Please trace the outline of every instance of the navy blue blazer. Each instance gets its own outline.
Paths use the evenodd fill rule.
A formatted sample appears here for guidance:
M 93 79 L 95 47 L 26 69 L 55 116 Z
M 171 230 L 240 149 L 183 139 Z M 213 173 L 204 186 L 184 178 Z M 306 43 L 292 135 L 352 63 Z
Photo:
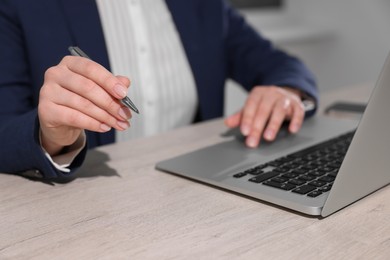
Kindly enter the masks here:
M 0 172 L 16 173 L 31 170 L 39 170 L 45 178 L 55 178 L 69 175 L 57 171 L 45 157 L 39 145 L 38 132 L 39 126 L 36 109 L 45 71 L 50 67 L 59 63 L 63 56 L 68 55 L 68 46 L 78 45 L 93 59 L 109 69 L 110 65 L 95 0 L 1 0 L 0 6 Z M 275 49 L 269 41 L 263 38 L 250 27 L 239 14 L 222 0 L 166 0 L 180 36 L 196 82 L 199 100 L 198 120 L 205 120 L 222 116 L 225 79 L 230 78 L 238 82 L 248 90 L 257 85 L 275 85 L 297 87 L 316 99 L 317 93 L 313 76 L 299 60 Z M 93 147 L 114 142 L 114 132 L 104 134 L 87 132 L 88 147 Z M 72 173 L 82 164 L 86 151 L 84 150 L 71 165 Z

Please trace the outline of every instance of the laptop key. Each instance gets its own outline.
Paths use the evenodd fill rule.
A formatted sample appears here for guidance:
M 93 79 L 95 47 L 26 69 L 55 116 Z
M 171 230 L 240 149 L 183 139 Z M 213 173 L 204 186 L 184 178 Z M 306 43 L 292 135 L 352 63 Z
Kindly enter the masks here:
M 268 182 L 264 182 L 263 184 L 269 186 L 285 190 L 290 190 L 295 188 L 296 186 L 292 184 L 286 183 L 281 183 L 270 181 L 266 181 Z
M 300 180 L 296 179 L 292 179 L 288 181 L 290 182 L 288 183 L 295 185 L 297 185 L 298 186 L 303 184 L 307 182 Z
M 314 186 L 308 185 L 304 185 L 302 186 L 301 186 L 293 190 L 292 191 L 292 192 L 300 194 L 306 194 L 316 189 L 316 187 Z
M 338 170 L 335 170 L 331 172 L 328 174 L 328 176 L 336 178 L 335 177 L 337 176 Z
M 307 196 L 312 197 L 316 197 L 322 194 L 322 192 L 317 190 L 315 190 L 313 191 L 308 194 L 307 195 Z
M 319 181 L 328 182 L 333 182 L 335 178 L 331 176 L 324 176 L 318 179 Z
M 264 173 L 264 171 L 259 169 L 256 169 L 248 173 L 251 175 L 258 175 Z
M 295 178 L 299 176 L 299 174 L 293 173 L 290 172 L 290 173 L 283 174 L 282 177 L 287 178 Z
M 329 191 L 331 189 L 331 185 L 326 185 L 328 186 L 324 186 L 318 189 L 321 190 L 319 191 L 325 192 Z
M 315 179 L 316 178 L 310 175 L 301 175 L 303 176 L 299 176 L 298 179 L 304 181 L 310 181 Z
M 257 175 L 263 172 L 262 170 L 255 167 L 256 168 L 252 168 L 245 171 L 245 173 L 247 173 L 253 175 Z
M 257 176 L 250 179 L 249 180 L 249 181 L 257 183 L 260 183 L 271 178 L 278 176 L 279 174 L 278 172 L 274 172 L 270 171 L 272 172 L 268 172 Z
M 315 186 L 318 187 L 324 186 L 326 183 L 327 182 L 323 182 L 315 180 L 315 181 L 310 182 L 309 185 Z
M 239 178 L 243 177 L 247 175 L 245 172 L 239 172 L 241 173 L 234 174 L 233 177 L 235 178 Z
M 326 173 L 324 172 L 320 172 L 322 171 L 314 170 L 316 171 L 311 171 L 307 174 L 315 177 L 319 177 L 324 175 Z
M 271 180 L 271 181 L 280 183 L 284 183 L 284 182 L 288 181 L 288 178 L 278 177 L 276 177 Z

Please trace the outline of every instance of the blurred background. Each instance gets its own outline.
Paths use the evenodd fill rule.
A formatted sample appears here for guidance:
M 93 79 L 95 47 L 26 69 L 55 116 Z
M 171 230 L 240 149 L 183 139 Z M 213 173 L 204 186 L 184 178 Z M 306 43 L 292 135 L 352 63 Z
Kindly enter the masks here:
M 251 24 L 263 35 L 270 39 L 281 48 L 303 60 L 315 74 L 318 81 L 320 93 L 341 87 L 365 84 L 375 84 L 381 68 L 390 49 L 390 0 L 384 0 L 302 0 L 228 0 L 241 11 Z M 225 115 L 231 114 L 239 109 L 244 101 L 247 94 L 233 82 L 228 81 L 226 91 Z

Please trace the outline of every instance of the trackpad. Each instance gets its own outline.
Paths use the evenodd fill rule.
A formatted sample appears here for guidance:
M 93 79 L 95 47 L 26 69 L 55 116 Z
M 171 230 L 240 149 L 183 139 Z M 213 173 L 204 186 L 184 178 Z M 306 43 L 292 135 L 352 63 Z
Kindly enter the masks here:
M 218 180 L 226 178 L 226 173 L 236 172 L 270 160 L 289 153 L 288 151 L 295 150 L 294 147 L 303 145 L 312 139 L 298 135 L 288 135 L 278 139 L 273 142 L 262 142 L 258 148 L 247 148 L 243 140 L 235 139 L 215 145 L 211 146 L 162 162 L 157 165 L 157 168 L 184 175 L 191 177 L 198 176 L 196 177 Z

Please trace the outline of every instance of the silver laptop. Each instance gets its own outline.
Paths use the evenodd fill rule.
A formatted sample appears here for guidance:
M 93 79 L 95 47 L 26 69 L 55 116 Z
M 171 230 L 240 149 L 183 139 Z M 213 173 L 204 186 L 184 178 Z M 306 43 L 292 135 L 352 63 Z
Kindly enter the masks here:
M 306 214 L 325 217 L 385 186 L 390 183 L 390 122 L 389 118 L 390 106 L 390 57 L 388 57 L 360 121 L 346 120 L 316 116 L 306 120 L 300 132 L 293 136 L 282 130 L 276 140 L 271 143 L 263 142 L 258 149 L 251 149 L 246 147 L 242 138 L 238 137 L 224 142 L 157 163 L 156 168 L 160 170 L 202 182 Z

